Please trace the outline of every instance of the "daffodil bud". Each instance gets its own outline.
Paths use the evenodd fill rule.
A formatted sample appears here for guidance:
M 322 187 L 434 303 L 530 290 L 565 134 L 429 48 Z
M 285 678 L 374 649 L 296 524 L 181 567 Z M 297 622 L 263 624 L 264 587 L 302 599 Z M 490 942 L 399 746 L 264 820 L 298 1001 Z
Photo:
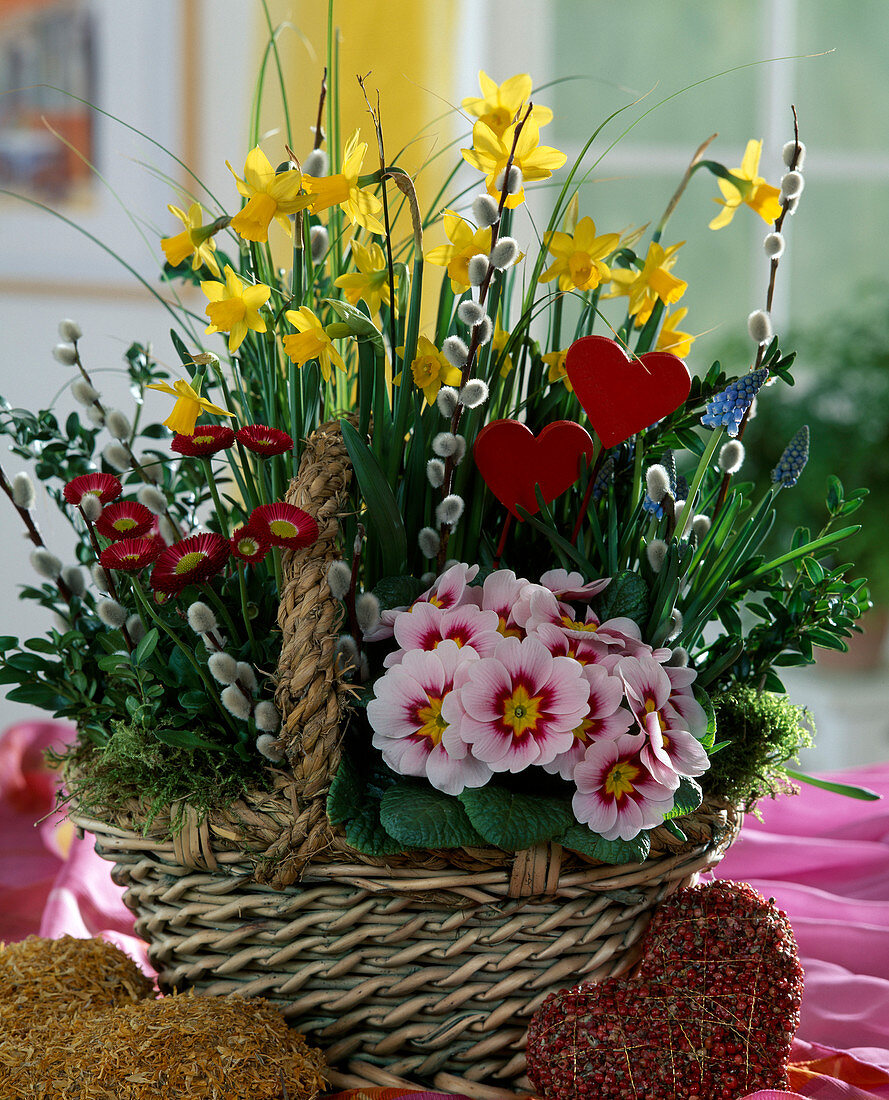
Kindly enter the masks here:
M 776 260 L 782 256 L 785 248 L 785 240 L 783 236 L 780 232 L 771 232 L 764 237 L 763 245 L 766 255 L 770 258 Z
M 114 442 L 107 445 L 102 452 L 102 456 L 105 462 L 113 469 L 118 472 L 122 472 L 130 469 L 131 465 L 131 459 L 128 451 L 120 442 Z
M 226 685 L 233 685 L 238 677 L 237 661 L 230 654 L 220 651 L 214 653 L 209 657 L 208 666 L 210 673 L 217 682 Z
M 55 581 L 59 579 L 62 571 L 62 563 L 57 557 L 44 548 L 38 548 L 31 552 L 29 560 L 35 571 L 41 576 L 48 580 Z
M 369 592 L 363 592 L 356 597 L 355 604 L 355 612 L 357 623 L 363 634 L 369 633 L 380 622 L 380 604 L 378 598 Z
M 459 336 L 449 336 L 444 341 L 442 347 L 442 352 L 450 364 L 456 368 L 463 370 L 468 362 L 468 348 L 465 342 Z
M 806 151 L 805 143 L 792 140 L 785 143 L 782 152 L 782 158 L 785 165 L 789 167 L 793 166 L 797 171 L 802 170 Z M 794 157 L 796 157 L 796 161 L 794 165 Z
M 479 254 L 470 258 L 467 265 L 468 277 L 470 285 L 474 287 L 481 286 L 487 277 L 491 266 L 486 255 Z
M 772 338 L 773 332 L 769 313 L 763 310 L 755 310 L 749 314 L 747 323 L 750 336 L 754 342 L 761 345 L 767 342 Z
M 273 702 L 269 700 L 265 700 L 256 704 L 254 712 L 254 721 L 258 730 L 268 734 L 276 733 L 280 726 L 281 719 L 279 711 Z
M 440 488 L 444 481 L 445 467 L 443 460 L 434 458 L 427 461 L 426 468 L 427 478 L 432 488 Z
M 495 190 L 501 193 L 505 190 L 508 195 L 517 194 L 523 188 L 523 178 L 521 170 L 514 164 L 510 166 L 508 177 L 504 171 L 499 173 L 495 180 Z
M 75 321 L 70 319 L 63 319 L 58 326 L 58 332 L 62 340 L 73 344 L 83 337 L 81 326 Z
M 82 378 L 78 378 L 71 385 L 71 394 L 75 401 L 84 406 L 90 406 L 100 397 L 99 392 L 88 382 Z
M 466 299 L 458 305 L 457 313 L 458 319 L 470 328 L 482 320 L 486 315 L 484 308 L 471 299 Z
M 316 266 L 320 264 L 329 251 L 330 245 L 329 233 L 326 227 L 321 225 L 311 226 L 309 233 L 310 247 L 312 261 Z
M 665 541 L 660 539 L 652 539 L 646 546 L 646 555 L 649 565 L 654 573 L 659 573 L 663 567 L 667 552 L 667 545 Z
M 60 577 L 63 582 L 74 595 L 79 597 L 84 594 L 86 587 L 86 582 L 83 570 L 77 566 L 66 566 L 61 571 Z
M 718 463 L 720 470 L 727 474 L 734 474 L 740 469 L 745 457 L 745 450 L 743 444 L 738 440 L 730 440 L 721 447 L 718 458 Z
M 438 532 L 433 527 L 423 527 L 418 534 L 418 542 L 420 550 L 423 556 L 428 559 L 432 559 L 436 557 L 440 548 L 440 540 Z
M 501 237 L 494 246 L 489 256 L 490 262 L 495 269 L 504 270 L 516 262 L 519 254 L 518 244 L 513 237 Z
M 459 520 L 463 513 L 465 507 L 463 498 L 456 494 L 450 494 L 443 499 L 436 508 L 436 521 L 441 525 L 454 526 Z
M 100 600 L 96 606 L 96 611 L 101 621 L 107 626 L 112 629 L 119 629 L 124 626 L 127 618 L 126 610 L 115 600 L 109 598 Z
M 302 173 L 316 178 L 329 175 L 329 158 L 327 152 L 319 148 L 312 150 L 306 157 L 302 165 Z
M 442 386 L 440 389 L 436 398 L 436 403 L 440 412 L 446 419 L 450 419 L 453 415 L 456 409 L 459 399 L 458 391 L 454 388 L 449 386 Z
M 471 409 L 481 406 L 489 398 L 489 389 L 486 383 L 480 379 L 472 379 L 459 391 L 459 399 L 464 406 Z
M 670 494 L 670 482 L 669 475 L 665 467 L 659 464 L 653 464 L 646 470 L 646 491 L 651 500 L 656 504 L 660 504 L 664 497 Z
M 349 564 L 340 558 L 331 562 L 327 571 L 327 582 L 334 599 L 343 600 L 348 593 L 351 586 L 352 572 Z
M 15 506 L 25 511 L 29 511 L 35 504 L 36 495 L 34 485 L 28 473 L 21 471 L 14 476 L 11 483 L 12 500 Z
M 242 721 L 249 720 L 252 708 L 250 701 L 236 684 L 231 684 L 223 689 L 220 695 L 220 699 L 226 710 L 236 718 Z
M 200 601 L 196 601 L 187 608 L 187 621 L 192 630 L 198 634 L 204 634 L 216 631 L 218 627 L 216 616 L 208 605 Z
M 106 425 L 110 433 L 115 439 L 122 440 L 126 440 L 130 437 L 132 430 L 131 425 L 128 419 L 123 413 L 115 409 L 113 409 L 106 413 Z
M 442 432 L 433 437 L 432 446 L 433 453 L 442 458 L 446 458 L 452 456 L 456 449 L 456 436 L 450 432 Z
M 798 200 L 804 188 L 804 178 L 800 171 L 793 170 L 785 174 L 782 178 L 781 182 L 780 201 L 783 203 L 788 200 Z
M 73 344 L 63 343 L 59 343 L 53 349 L 52 354 L 56 361 L 63 365 L 72 366 L 76 364 L 77 360 L 77 351 Z
M 489 227 L 495 223 L 499 217 L 498 205 L 495 199 L 487 193 L 481 193 L 474 200 L 472 206 L 472 214 L 479 229 Z

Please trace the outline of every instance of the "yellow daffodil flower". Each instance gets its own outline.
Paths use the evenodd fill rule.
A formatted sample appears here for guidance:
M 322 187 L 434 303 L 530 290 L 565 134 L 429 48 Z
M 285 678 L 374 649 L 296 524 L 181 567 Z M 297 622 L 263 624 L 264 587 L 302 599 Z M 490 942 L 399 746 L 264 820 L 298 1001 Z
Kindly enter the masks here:
M 177 268 L 187 257 L 192 256 L 192 270 L 198 270 L 202 265 L 206 265 L 216 277 L 220 276 L 219 266 L 213 254 L 217 246 L 212 238 L 213 228 L 202 226 L 202 207 L 196 202 L 191 204 L 187 213 L 172 205 L 168 205 L 168 210 L 182 222 L 185 227 L 184 231 L 174 236 L 161 239 L 160 243 L 168 263 Z
M 451 244 L 439 246 L 430 250 L 425 256 L 426 261 L 437 266 L 446 266 L 454 294 L 460 294 L 469 288 L 468 263 L 473 256 L 481 254 L 487 256 L 491 248 L 491 228 L 473 229 L 471 224 L 452 211 L 446 211 L 443 216 L 443 221 L 445 232 Z
M 532 80 L 529 74 L 519 74 L 511 77 L 499 85 L 484 72 L 479 71 L 480 97 L 466 97 L 462 102 L 463 109 L 486 124 L 498 135 L 502 135 L 511 124 L 524 114 L 524 107 L 531 98 Z M 554 114 L 549 108 L 534 104 L 530 118 L 540 127 L 550 122 Z
M 444 356 L 427 337 L 421 336 L 418 338 L 417 355 L 411 363 L 411 370 L 415 384 L 422 390 L 426 403 L 433 404 L 442 385 L 459 386 L 462 378 L 461 371 L 450 364 Z
M 330 380 L 333 366 L 342 371 L 346 370 L 343 358 L 335 349 L 330 337 L 316 315 L 306 307 L 302 307 L 298 310 L 287 310 L 283 316 L 299 331 L 283 336 L 284 350 L 288 357 L 300 367 L 310 360 L 317 359 L 325 382 Z
M 502 328 L 498 314 L 492 338 L 492 350 L 493 356 L 499 360 L 509 340 L 511 334 Z M 514 367 L 514 363 L 511 355 L 507 354 L 501 358 L 499 374 L 501 378 L 506 378 L 512 371 Z
M 565 291 L 575 288 L 582 290 L 590 290 L 611 279 L 611 272 L 602 259 L 616 250 L 620 240 L 619 234 L 613 233 L 596 236 L 596 228 L 592 219 L 587 216 L 578 221 L 573 234 L 555 231 L 544 233 L 544 242 L 548 250 L 555 258 L 555 262 L 541 275 L 539 282 L 544 283 L 557 278 L 559 289 Z
M 354 241 L 351 245 L 351 254 L 358 272 L 344 275 L 335 280 L 335 285 L 344 289 L 346 299 L 354 306 L 360 298 L 366 301 L 372 316 L 379 311 L 381 303 L 390 304 L 391 295 L 386 258 L 380 245 L 374 242 L 367 248 Z
M 750 140 L 747 144 L 741 168 L 731 169 L 733 175 L 748 182 L 749 186 L 742 191 L 726 180 L 718 177 L 717 182 L 724 198 L 713 200 L 723 207 L 719 214 L 709 222 L 709 228 L 716 230 L 730 224 L 736 210 L 743 204 L 749 206 L 767 223 L 772 223 L 780 216 L 782 208 L 779 200 L 780 190 L 768 184 L 765 179 L 757 175 L 762 148 L 762 141 Z
M 230 417 L 235 415 L 200 396 L 202 376 L 195 376 L 190 383 L 182 379 L 176 380 L 172 386 L 166 383 L 149 384 L 147 388 L 158 390 L 176 397 L 172 413 L 163 423 L 172 431 L 179 434 L 189 436 L 194 435 L 197 418 L 204 412 Z
M 303 179 L 298 171 L 285 171 L 276 174 L 264 153 L 257 146 L 247 154 L 243 179 L 236 174 L 227 160 L 226 165 L 234 175 L 239 193 L 249 200 L 241 211 L 231 219 L 231 227 L 245 240 L 260 242 L 267 241 L 270 222 L 274 218 L 289 235 L 292 231 L 289 216 L 310 205 L 312 196 L 300 193 L 303 188 Z
M 695 337 L 690 334 L 678 330 L 676 326 L 681 323 L 688 312 L 687 308 L 681 308 L 672 313 L 664 320 L 657 339 L 655 350 L 667 352 L 684 359 L 688 354 Z
M 639 323 L 647 321 L 658 298 L 666 304 L 673 304 L 679 300 L 687 288 L 687 283 L 669 273 L 676 262 L 676 254 L 685 242 L 680 242 L 665 249 L 660 244 L 651 242 L 642 270 L 613 268 L 611 274 L 611 282 L 615 289 L 604 296 L 609 297 L 629 295 L 628 313 Z
M 226 282 L 203 281 L 200 287 L 210 302 L 205 310 L 212 322 L 205 331 L 209 334 L 220 332 L 229 332 L 228 350 L 233 353 L 239 348 L 249 331 L 266 332 L 266 323 L 260 312 L 260 308 L 269 298 L 271 291 L 265 284 L 245 285 L 230 266 L 225 265 Z
M 500 192 L 495 187 L 497 177 L 505 170 L 513 144 L 515 125 L 510 125 L 500 136 L 484 122 L 478 120 L 473 127 L 473 148 L 460 150 L 463 158 L 473 167 L 486 174 L 486 184 L 488 192 L 499 199 Z M 521 171 L 523 182 L 531 182 L 549 178 L 554 170 L 562 166 L 567 159 L 565 154 L 552 147 L 539 145 L 539 126 L 530 118 L 520 132 L 512 164 Z M 524 186 L 506 198 L 505 206 L 513 209 L 525 201 Z
M 316 213 L 337 205 L 341 207 L 352 224 L 357 224 L 374 234 L 382 234 L 386 231 L 377 216 L 382 211 L 382 202 L 370 188 L 359 188 L 358 181 L 367 147 L 367 142 L 359 142 L 359 131 L 355 130 L 349 139 L 344 150 L 342 171 L 338 174 L 324 177 L 303 176 L 303 185 L 311 194 L 312 211 Z
M 548 365 L 547 380 L 551 385 L 561 381 L 569 392 L 573 392 L 573 387 L 568 378 L 566 371 L 567 348 L 565 350 L 553 352 L 545 354 L 541 357 L 544 363 Z

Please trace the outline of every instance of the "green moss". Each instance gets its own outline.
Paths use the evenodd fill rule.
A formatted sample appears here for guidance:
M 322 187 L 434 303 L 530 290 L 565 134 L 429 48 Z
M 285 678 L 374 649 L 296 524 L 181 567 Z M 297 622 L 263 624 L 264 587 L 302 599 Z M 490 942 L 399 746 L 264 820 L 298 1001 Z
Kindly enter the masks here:
M 117 721 L 104 747 L 80 740 L 60 754 L 48 753 L 50 764 L 63 772 L 70 797 L 82 810 L 99 814 L 120 809 L 131 799 L 141 799 L 146 809 L 143 832 L 147 832 L 161 810 L 169 808 L 171 813 L 171 832 L 178 832 L 184 822 L 184 808 L 186 804 L 203 813 L 233 804 L 250 786 L 268 786 L 259 755 L 246 761 L 224 746 L 216 754 L 203 749 L 187 749 L 163 744 L 150 730 Z
M 812 744 L 813 727 L 810 714 L 805 708 L 792 703 L 785 695 L 757 690 L 748 686 L 738 685 L 712 698 L 717 720 L 717 741 L 729 743 L 712 757 L 711 767 L 702 780 L 706 793 L 737 803 L 749 809 L 763 796 L 777 794 L 792 787 L 781 769 L 782 764 L 797 757 L 800 751 Z

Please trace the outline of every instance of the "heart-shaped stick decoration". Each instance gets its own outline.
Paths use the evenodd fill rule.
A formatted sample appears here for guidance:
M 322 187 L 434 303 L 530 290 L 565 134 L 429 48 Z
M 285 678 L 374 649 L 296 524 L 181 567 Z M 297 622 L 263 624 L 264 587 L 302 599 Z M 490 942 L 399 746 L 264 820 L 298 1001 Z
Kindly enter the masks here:
M 676 410 L 689 396 L 691 379 L 685 362 L 668 352 L 649 352 L 637 358 L 629 358 L 618 343 L 602 335 L 583 336 L 573 343 L 567 352 L 566 373 L 580 402 L 604 447 L 612 447 Z
M 516 508 L 520 506 L 533 515 L 539 510 L 534 484 L 539 485 L 544 500 L 548 503 L 569 488 L 580 476 L 582 455 L 590 462 L 594 449 L 593 439 L 582 426 L 572 421 L 556 421 L 549 424 L 536 436 L 521 422 L 510 419 L 492 421 L 480 431 L 475 442 L 473 453 L 478 470 L 493 494 L 517 518 L 521 518 Z

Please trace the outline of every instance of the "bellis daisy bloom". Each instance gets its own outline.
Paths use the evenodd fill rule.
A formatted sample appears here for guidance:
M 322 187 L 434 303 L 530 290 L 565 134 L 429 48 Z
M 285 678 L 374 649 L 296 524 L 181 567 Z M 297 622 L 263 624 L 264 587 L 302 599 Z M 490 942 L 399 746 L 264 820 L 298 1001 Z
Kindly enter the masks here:
M 381 302 L 390 305 L 391 289 L 388 279 L 388 267 L 385 255 L 379 244 L 373 241 L 367 249 L 353 239 L 350 248 L 352 259 L 359 271 L 340 276 L 335 281 L 336 286 L 344 289 L 346 299 L 354 305 L 362 298 L 367 304 L 372 317 L 379 312 Z
M 222 570 L 230 554 L 229 541 L 217 533 L 207 532 L 187 537 L 162 551 L 157 560 L 151 574 L 150 583 L 154 590 L 169 594 L 176 594 L 189 585 L 202 583 Z
M 235 415 L 200 396 L 201 376 L 197 376 L 189 383 L 182 379 L 176 380 L 172 387 L 166 383 L 151 383 L 145 388 L 158 390 L 177 397 L 172 413 L 163 423 L 175 433 L 187 436 L 193 435 L 198 417 L 204 412 L 231 417 Z
M 246 524 L 234 530 L 230 538 L 231 553 L 240 560 L 250 563 L 257 563 L 263 560 L 271 548 L 271 544 L 266 536 Z
M 96 529 L 102 536 L 111 540 L 126 538 L 137 539 L 151 532 L 156 517 L 148 508 L 136 501 L 119 501 L 106 506 L 96 522 Z
M 763 141 L 751 140 L 747 143 L 741 167 L 731 170 L 731 174 L 742 182 L 740 187 L 722 178 L 718 178 L 717 182 L 723 198 L 713 200 L 723 207 L 719 214 L 710 221 L 709 228 L 716 230 L 729 224 L 740 205 L 747 205 L 768 223 L 775 222 L 782 212 L 779 189 L 769 184 L 758 173 Z
M 201 289 L 209 300 L 205 310 L 212 323 L 204 330 L 208 334 L 219 332 L 229 332 L 228 348 L 231 353 L 237 351 L 249 331 L 266 332 L 266 322 L 259 310 L 272 294 L 270 288 L 264 284 L 245 285 L 230 266 L 225 265 L 225 282 L 205 281 L 201 283 Z
M 249 517 L 248 526 L 274 546 L 296 549 L 311 544 L 318 537 L 318 527 L 316 521 L 306 512 L 293 505 L 281 501 L 256 507 Z
M 190 435 L 176 434 L 170 445 L 172 450 L 185 456 L 194 457 L 206 457 L 233 446 L 236 437 L 234 430 L 226 426 L 218 425 L 203 425 L 195 428 L 194 434 Z
M 374 731 L 373 745 L 380 750 L 387 765 L 402 775 L 425 776 L 434 787 L 449 794 L 457 794 L 467 787 L 481 787 L 491 778 L 492 770 L 474 756 L 469 746 L 460 738 L 448 716 L 454 695 L 455 679 L 474 657 L 460 649 L 454 641 L 446 641 L 431 651 L 413 651 L 406 653 L 401 663 L 389 669 L 374 685 L 375 698 L 367 704 L 367 718 Z
M 586 715 L 590 686 L 583 677 L 581 665 L 569 658 L 553 657 L 539 640 L 529 637 L 524 639 L 506 638 L 499 642 L 492 656 L 467 663 L 459 694 L 460 716 L 455 718 L 460 738 L 471 745 L 473 753 L 496 772 L 518 772 L 533 764 L 547 764 L 572 747 L 575 729 Z
M 196 202 L 191 204 L 187 213 L 175 206 L 168 204 L 168 210 L 181 221 L 185 227 L 184 231 L 175 236 L 162 238 L 160 243 L 168 263 L 175 268 L 191 256 L 192 270 L 196 271 L 205 264 L 216 277 L 220 277 L 219 267 L 213 253 L 217 247 L 213 238 L 214 226 L 203 227 L 202 222 L 202 207 Z
M 511 124 L 524 115 L 524 109 L 532 95 L 532 80 L 529 74 L 516 74 L 499 85 L 483 71 L 478 73 L 481 97 L 467 97 L 462 100 L 462 108 L 485 124 L 498 135 L 502 135 Z M 534 104 L 530 118 L 540 127 L 550 122 L 553 116 L 552 111 L 545 106 Z
M 106 473 L 97 472 L 78 476 L 65 485 L 63 494 L 67 502 L 74 505 L 80 505 L 85 496 L 90 495 L 95 497 L 104 505 L 116 499 L 122 492 L 122 485 L 118 478 Z
M 284 317 L 299 331 L 283 336 L 284 350 L 288 357 L 300 367 L 310 360 L 318 360 L 322 375 L 325 381 L 330 381 L 333 366 L 345 372 L 345 363 L 319 319 L 308 307 L 302 307 L 298 310 L 287 310 Z
M 602 260 L 617 249 L 620 241 L 620 234 L 612 233 L 597 236 L 595 224 L 587 215 L 578 222 L 573 234 L 556 231 L 544 233 L 544 242 L 548 250 L 555 258 L 554 262 L 540 277 L 539 282 L 547 282 L 557 278 L 559 289 L 567 291 L 573 288 L 584 290 L 593 289 L 611 279 L 611 271 Z
M 140 537 L 141 538 L 126 538 L 112 544 L 102 551 L 99 558 L 102 568 L 124 572 L 136 572 L 144 568 L 156 560 L 164 548 L 163 543 L 157 539 Z
M 473 145 L 471 149 L 460 150 L 465 161 L 486 175 L 486 186 L 489 193 L 499 198 L 500 193 L 496 185 L 498 177 L 504 172 L 512 150 L 515 131 L 515 124 L 509 126 L 502 134 L 498 134 L 484 122 L 480 121 L 473 126 Z M 566 155 L 553 147 L 539 146 L 539 127 L 530 117 L 522 128 L 516 144 L 512 164 L 519 171 L 524 182 L 531 182 L 549 178 L 554 170 L 562 167 L 567 159 Z M 525 201 L 524 186 L 504 200 L 507 208 L 515 208 Z
M 470 287 L 469 262 L 476 255 L 488 256 L 491 246 L 491 227 L 475 229 L 471 224 L 452 211 L 446 211 L 443 216 L 443 225 L 450 244 L 438 246 L 425 253 L 425 259 L 434 265 L 446 267 L 454 294 L 461 294 Z
M 258 424 L 244 426 L 237 431 L 236 438 L 242 445 L 252 452 L 260 455 L 271 456 L 282 454 L 293 449 L 293 439 L 286 433 L 281 430 Z
M 314 213 L 339 205 L 353 225 L 358 225 L 375 234 L 384 234 L 385 228 L 377 216 L 382 210 L 382 203 L 371 188 L 361 188 L 358 182 L 364 157 L 367 151 L 367 143 L 359 141 L 359 133 L 357 129 L 350 137 L 344 149 L 341 173 L 322 177 L 303 176 L 303 184 L 311 196 L 312 209 Z
M 586 748 L 584 757 L 575 767 L 572 778 L 578 789 L 572 800 L 572 808 L 576 819 L 609 841 L 618 839 L 631 840 L 641 831 L 659 825 L 673 806 L 674 791 L 657 782 L 647 770 L 639 755 L 646 738 L 640 733 L 596 740 Z
M 311 196 L 301 192 L 303 187 L 302 177 L 298 171 L 287 171 L 276 173 L 264 153 L 257 145 L 247 156 L 242 180 L 227 161 L 227 166 L 235 178 L 238 191 L 248 201 L 241 211 L 231 219 L 231 227 L 245 240 L 261 242 L 267 241 L 270 222 L 274 218 L 289 235 L 292 231 L 289 216 L 308 206 L 312 201 Z

